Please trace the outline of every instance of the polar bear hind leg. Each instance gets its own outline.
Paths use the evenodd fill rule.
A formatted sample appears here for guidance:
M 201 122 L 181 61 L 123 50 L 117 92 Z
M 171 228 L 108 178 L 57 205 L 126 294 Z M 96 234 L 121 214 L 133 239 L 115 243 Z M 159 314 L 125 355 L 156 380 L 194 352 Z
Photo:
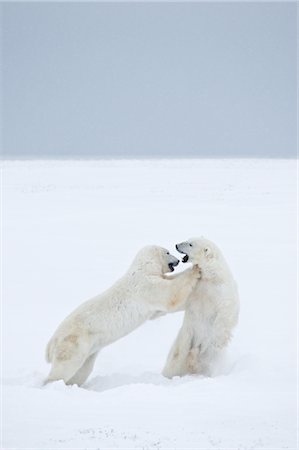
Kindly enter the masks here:
M 186 363 L 188 354 L 192 346 L 192 335 L 181 328 L 181 329 L 172 347 L 168 356 L 167 361 L 162 373 L 165 377 L 170 378 L 177 376 L 182 376 L 188 373 L 188 368 Z
M 198 374 L 206 376 L 211 377 L 213 373 L 213 363 L 217 353 L 212 346 L 207 347 L 203 352 L 202 348 L 205 345 L 199 345 L 199 346 L 192 348 L 188 354 L 186 360 L 186 364 L 188 371 L 188 373 L 193 374 Z
M 70 385 L 75 384 L 79 385 L 80 386 L 85 382 L 92 371 L 98 352 L 96 352 L 88 357 L 79 370 L 74 374 L 72 378 L 68 380 L 66 384 Z
M 51 350 L 52 367 L 49 375 L 47 381 L 53 381 L 62 380 L 67 384 L 71 379 L 87 361 L 90 355 L 91 344 L 89 340 L 88 336 L 82 335 L 70 334 L 55 342 L 55 344 Z
M 67 384 L 68 382 L 76 373 L 84 363 L 84 359 L 82 357 L 81 359 L 77 358 L 72 358 L 72 359 L 65 361 L 54 359 L 52 363 L 52 367 L 47 379 L 47 382 L 62 380 Z

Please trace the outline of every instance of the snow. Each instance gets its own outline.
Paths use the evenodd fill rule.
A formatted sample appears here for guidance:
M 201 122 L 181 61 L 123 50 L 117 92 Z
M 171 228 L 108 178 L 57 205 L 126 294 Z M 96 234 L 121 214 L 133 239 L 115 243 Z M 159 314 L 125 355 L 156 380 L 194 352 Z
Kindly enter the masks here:
M 3 448 L 70 449 L 128 448 L 259 449 L 297 448 L 296 421 L 296 162 L 292 160 L 193 160 L 107 161 L 3 161 L 3 219 L 2 360 Z M 98 357 L 93 373 L 83 387 L 67 387 L 61 382 L 42 386 L 49 369 L 44 359 L 44 351 L 47 341 L 60 321 L 81 302 L 110 286 L 126 269 L 139 248 L 147 244 L 164 245 L 175 254 L 174 243 L 202 234 L 216 242 L 228 260 L 239 286 L 241 305 L 240 321 L 226 355 L 213 378 L 190 376 L 168 380 L 161 375 L 163 364 L 182 321 L 183 313 L 172 314 L 147 323 L 131 334 L 103 350 Z

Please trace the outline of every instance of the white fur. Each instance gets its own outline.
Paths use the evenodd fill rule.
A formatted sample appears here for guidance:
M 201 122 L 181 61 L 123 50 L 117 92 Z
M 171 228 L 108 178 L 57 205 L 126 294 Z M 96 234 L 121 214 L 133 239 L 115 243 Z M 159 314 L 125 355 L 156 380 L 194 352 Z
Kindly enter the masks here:
M 198 268 L 187 270 L 174 279 L 169 279 L 163 275 L 170 270 L 169 264 L 177 265 L 178 260 L 165 249 L 151 245 L 142 249 L 137 255 L 127 273 L 105 292 L 85 302 L 74 311 L 62 322 L 48 344 L 46 352 L 46 359 L 53 364 L 47 381 L 63 379 L 66 384 L 83 384 L 91 372 L 97 355 L 100 349 L 110 344 L 129 333 L 159 312 L 172 312 L 182 307 L 196 283 L 199 276 Z
M 237 287 L 229 268 L 221 252 L 214 243 L 204 238 L 188 240 L 177 245 L 177 250 L 189 256 L 189 261 L 198 265 L 201 271 L 201 277 L 187 301 L 183 324 L 168 356 L 163 372 L 166 377 L 181 376 L 190 373 L 196 373 L 211 375 L 213 362 L 219 354 L 227 345 L 230 339 L 233 327 L 237 324 L 239 311 L 239 300 Z

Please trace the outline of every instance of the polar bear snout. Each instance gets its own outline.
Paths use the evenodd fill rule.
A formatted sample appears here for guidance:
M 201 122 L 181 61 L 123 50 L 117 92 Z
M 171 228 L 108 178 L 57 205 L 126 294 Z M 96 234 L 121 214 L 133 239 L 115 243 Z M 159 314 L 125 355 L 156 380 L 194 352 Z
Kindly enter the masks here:
M 191 249 L 192 246 L 193 245 L 188 242 L 183 242 L 175 245 L 176 250 L 181 253 L 185 255 L 184 256 L 182 259 L 183 264 L 184 263 L 188 262 L 189 258 L 189 253 Z
M 172 271 L 170 272 L 174 271 L 174 267 L 176 267 L 179 263 L 180 262 L 179 259 L 178 259 L 172 255 L 168 255 L 170 256 L 170 260 L 168 263 L 169 270 Z

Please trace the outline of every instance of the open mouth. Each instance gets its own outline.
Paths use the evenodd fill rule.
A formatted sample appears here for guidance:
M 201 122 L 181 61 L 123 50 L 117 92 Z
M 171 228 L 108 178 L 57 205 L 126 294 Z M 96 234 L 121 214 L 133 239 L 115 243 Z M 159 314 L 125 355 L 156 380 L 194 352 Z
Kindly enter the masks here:
M 189 258 L 188 254 L 187 254 L 179 248 L 183 245 L 181 244 L 176 244 L 176 246 L 175 246 L 177 251 L 185 256 L 182 257 L 182 262 L 184 263 L 188 262 Z
M 168 265 L 170 272 L 173 272 L 174 271 L 174 267 L 173 263 L 169 263 Z
M 174 267 L 175 267 L 179 264 L 179 260 L 176 261 L 178 262 L 172 262 L 168 264 L 169 269 L 172 273 L 174 271 Z
M 189 257 L 186 253 L 182 259 L 183 264 L 184 263 L 188 262 Z

